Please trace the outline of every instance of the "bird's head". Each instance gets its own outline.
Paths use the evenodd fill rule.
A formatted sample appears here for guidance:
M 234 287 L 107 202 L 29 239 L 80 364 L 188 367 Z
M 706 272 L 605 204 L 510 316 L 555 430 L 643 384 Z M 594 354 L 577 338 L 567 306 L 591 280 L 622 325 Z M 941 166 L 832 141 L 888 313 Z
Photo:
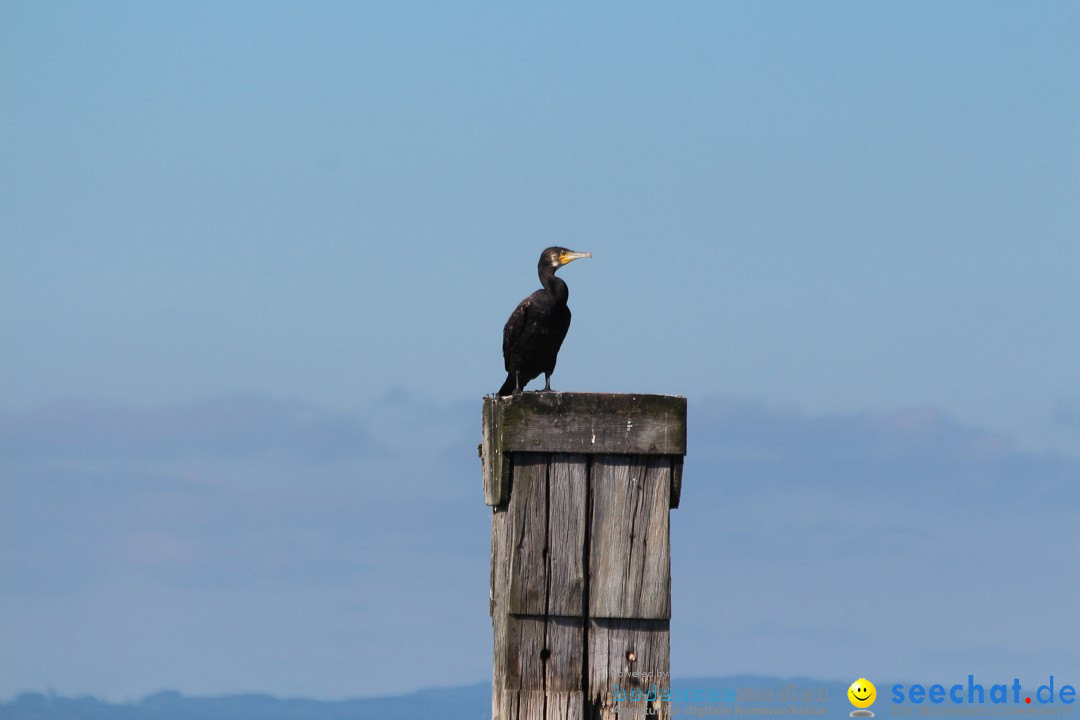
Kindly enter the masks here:
M 591 252 L 574 252 L 565 248 L 556 246 L 545 249 L 541 256 L 540 263 L 541 267 L 546 266 L 554 268 L 558 268 L 580 258 L 592 258 Z

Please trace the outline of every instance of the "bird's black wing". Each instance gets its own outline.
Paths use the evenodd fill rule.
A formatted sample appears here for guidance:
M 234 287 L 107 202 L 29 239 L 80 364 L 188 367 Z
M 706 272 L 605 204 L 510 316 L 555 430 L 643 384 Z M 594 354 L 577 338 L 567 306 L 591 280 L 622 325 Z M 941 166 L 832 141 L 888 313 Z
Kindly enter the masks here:
M 552 332 L 554 343 L 554 351 L 557 354 L 568 332 L 571 322 L 571 312 L 568 307 L 564 307 L 560 313 L 557 313 L 553 322 Z
M 520 303 L 512 313 L 504 326 L 503 341 L 504 368 L 507 372 L 511 372 L 510 361 L 513 349 L 520 339 L 527 324 L 529 307 L 533 296 L 529 296 Z

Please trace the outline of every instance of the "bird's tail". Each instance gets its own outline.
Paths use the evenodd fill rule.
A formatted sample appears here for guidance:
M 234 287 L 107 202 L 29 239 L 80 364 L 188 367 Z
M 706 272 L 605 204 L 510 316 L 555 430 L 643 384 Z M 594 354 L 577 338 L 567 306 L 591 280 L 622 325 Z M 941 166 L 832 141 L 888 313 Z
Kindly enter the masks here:
M 508 373 L 507 377 L 502 386 L 496 394 L 499 396 L 511 395 L 516 388 L 515 378 L 513 373 Z

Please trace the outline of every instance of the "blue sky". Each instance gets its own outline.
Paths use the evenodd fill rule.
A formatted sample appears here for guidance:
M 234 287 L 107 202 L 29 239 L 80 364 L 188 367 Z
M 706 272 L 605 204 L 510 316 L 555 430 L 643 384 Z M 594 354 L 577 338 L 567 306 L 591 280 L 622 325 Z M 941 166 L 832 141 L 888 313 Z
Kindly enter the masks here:
M 557 390 L 680 393 L 690 398 L 692 436 L 684 507 L 674 515 L 676 671 L 798 673 L 840 677 L 969 671 L 976 658 L 1005 672 L 1078 669 L 1076 616 L 1061 599 L 1077 596 L 1075 513 L 1080 462 L 1080 94 L 1080 11 L 1074 3 L 708 3 L 517 7 L 478 3 L 5 3 L 0 8 L 0 314 L 4 464 L 0 609 L 0 695 L 45 688 L 123 698 L 169 686 L 192 692 L 258 691 L 340 697 L 483 679 L 491 654 L 486 609 L 487 520 L 474 453 L 481 396 L 502 382 L 501 326 L 514 304 L 534 288 L 537 253 L 552 243 L 595 254 L 565 270 L 575 319 L 552 384 Z M 447 626 L 466 661 L 417 667 L 410 643 Z M 871 556 L 878 602 L 854 603 L 843 572 L 848 551 Z M 792 571 L 821 562 L 797 608 L 769 566 Z M 889 631 L 847 637 L 838 608 Z M 729 617 L 713 609 L 731 588 L 724 567 L 742 577 Z M 873 495 L 872 522 L 860 520 L 855 489 Z M 958 555 L 970 597 L 952 592 Z M 1022 567 L 1032 576 L 1023 592 L 1011 586 Z M 427 594 L 447 593 L 437 614 Z

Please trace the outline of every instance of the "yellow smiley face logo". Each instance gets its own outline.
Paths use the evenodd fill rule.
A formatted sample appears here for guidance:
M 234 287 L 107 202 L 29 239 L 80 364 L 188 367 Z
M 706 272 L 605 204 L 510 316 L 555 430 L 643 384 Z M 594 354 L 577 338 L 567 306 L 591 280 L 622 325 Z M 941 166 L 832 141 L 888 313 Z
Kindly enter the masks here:
M 872 683 L 864 678 L 860 678 L 851 685 L 848 690 L 848 697 L 853 706 L 860 708 L 866 708 L 873 704 L 876 698 L 876 688 Z

